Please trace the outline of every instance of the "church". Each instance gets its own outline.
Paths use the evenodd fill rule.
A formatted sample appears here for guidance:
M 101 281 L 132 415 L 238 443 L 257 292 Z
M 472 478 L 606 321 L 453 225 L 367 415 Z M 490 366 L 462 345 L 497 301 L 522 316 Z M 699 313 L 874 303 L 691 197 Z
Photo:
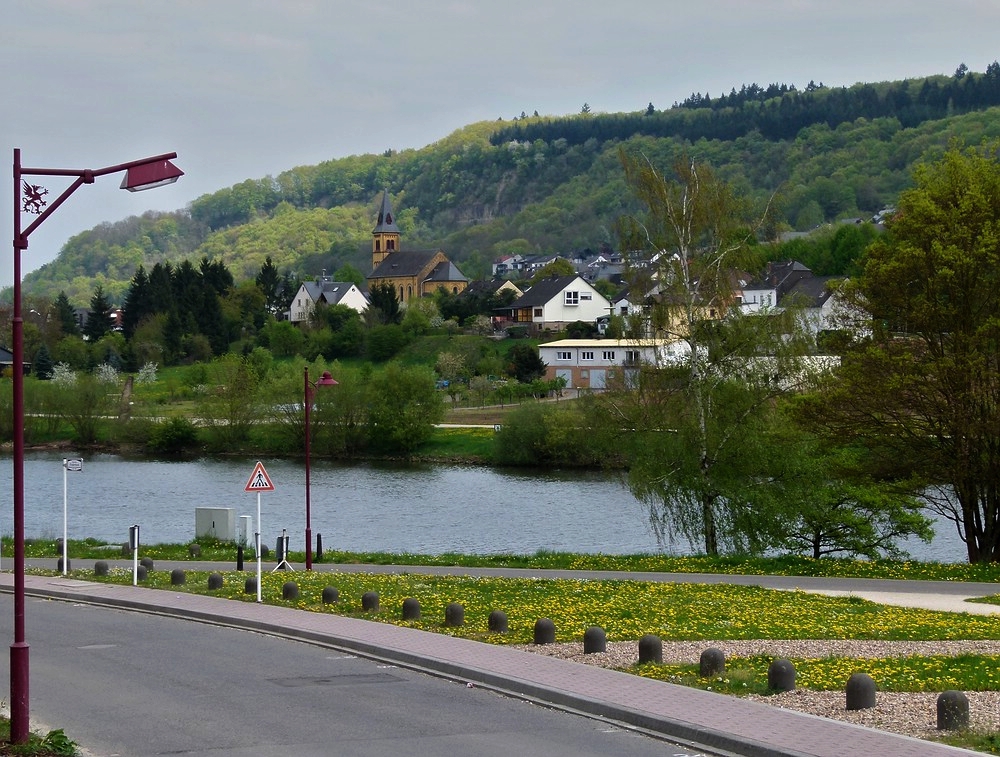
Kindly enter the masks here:
M 401 250 L 401 235 L 392 212 L 388 191 L 384 189 L 376 225 L 373 231 L 372 272 L 367 278 L 368 287 L 389 285 L 393 287 L 402 305 L 415 298 L 432 294 L 441 286 L 454 295 L 468 287 L 469 280 L 447 257 L 442 250 Z

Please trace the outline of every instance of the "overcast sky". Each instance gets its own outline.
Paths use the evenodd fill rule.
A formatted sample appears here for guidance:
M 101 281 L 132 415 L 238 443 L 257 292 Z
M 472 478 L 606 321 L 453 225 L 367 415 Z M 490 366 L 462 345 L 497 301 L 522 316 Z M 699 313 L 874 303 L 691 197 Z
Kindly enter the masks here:
M 0 88 L 4 103 L 0 132 L 6 162 L 19 146 L 25 167 L 97 168 L 172 151 L 186 175 L 172 187 L 134 194 L 118 191 L 119 176 L 106 177 L 80 189 L 33 234 L 21 261 L 24 274 L 54 258 L 69 237 L 88 228 L 149 210 L 178 210 L 199 196 L 242 181 L 350 155 L 423 147 L 470 123 L 529 114 L 562 115 L 578 113 L 585 102 L 596 112 L 624 112 L 667 107 L 696 91 L 717 96 L 744 83 L 805 85 L 811 80 L 837 86 L 954 72 L 961 62 L 979 73 L 1000 56 L 1000 3 L 995 0 L 567 0 L 371 0 L 6 0 L 0 34 Z M 0 287 L 12 284 L 12 184 L 9 169 L 0 187 L 3 239 L 0 249 Z M 66 185 L 42 180 L 54 198 Z

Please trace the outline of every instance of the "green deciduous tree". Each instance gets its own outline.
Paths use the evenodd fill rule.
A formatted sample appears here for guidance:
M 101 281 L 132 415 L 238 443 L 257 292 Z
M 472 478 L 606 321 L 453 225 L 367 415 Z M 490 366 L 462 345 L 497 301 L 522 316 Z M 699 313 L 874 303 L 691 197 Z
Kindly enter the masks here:
M 407 454 L 412 452 L 430 437 L 435 424 L 442 419 L 444 411 L 441 396 L 436 390 L 434 372 L 424 367 L 406 367 L 392 361 L 372 376 L 370 384 L 368 421 L 369 439 L 372 447 L 380 451 Z
M 917 167 L 914 187 L 900 195 L 897 213 L 887 225 L 887 232 L 867 250 L 862 277 L 846 288 L 861 324 L 869 328 L 870 338 L 845 358 L 837 380 L 830 384 L 813 417 L 837 436 L 856 439 L 872 450 L 867 459 L 874 476 L 908 479 L 917 475 L 940 493 L 930 499 L 933 508 L 956 524 L 971 562 L 1000 561 L 1000 167 L 996 144 L 977 149 L 952 148 L 941 160 Z
M 753 224 L 764 212 L 754 212 L 725 182 L 715 177 L 709 168 L 683 157 L 674 163 L 672 175 L 664 176 L 644 156 L 621 155 L 628 180 L 645 213 L 626 220 L 621 228 L 624 249 L 641 251 L 643 262 L 632 271 L 634 285 L 652 294 L 648 316 L 653 332 L 674 344 L 675 358 L 661 358 L 619 377 L 615 389 L 597 403 L 596 431 L 616 430 L 610 448 L 627 448 L 630 490 L 650 507 L 650 521 L 661 540 L 683 537 L 713 556 L 723 549 L 759 551 L 769 546 L 768 518 L 771 501 L 762 485 L 770 459 L 761 441 L 775 426 L 774 400 L 791 391 L 808 376 L 802 358 L 809 348 L 799 316 L 792 310 L 762 314 L 744 314 L 732 300 L 732 273 L 752 266 Z
M 212 388 L 197 404 L 196 412 L 207 430 L 209 438 L 215 449 L 235 449 L 248 439 L 254 423 L 260 415 L 261 378 L 248 358 L 229 354 L 216 359 L 209 366 L 209 377 L 208 386 Z

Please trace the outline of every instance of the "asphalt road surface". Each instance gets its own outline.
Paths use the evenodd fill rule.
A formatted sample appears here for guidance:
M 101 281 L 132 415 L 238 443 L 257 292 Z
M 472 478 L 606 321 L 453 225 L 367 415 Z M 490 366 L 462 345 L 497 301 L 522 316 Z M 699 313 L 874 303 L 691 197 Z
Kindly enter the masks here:
M 156 755 L 194 755 L 208 757 L 317 756 L 368 757 L 438 757 L 442 755 L 580 757 L 668 757 L 703 753 L 602 722 L 511 698 L 487 690 L 356 657 L 341 651 L 202 623 L 28 597 L 26 611 L 27 640 L 30 647 L 30 711 L 33 731 L 61 728 L 91 756 L 152 757 Z M 13 619 L 12 596 L 0 595 L 0 619 Z M 9 687 L 9 654 L 0 654 L 0 674 Z

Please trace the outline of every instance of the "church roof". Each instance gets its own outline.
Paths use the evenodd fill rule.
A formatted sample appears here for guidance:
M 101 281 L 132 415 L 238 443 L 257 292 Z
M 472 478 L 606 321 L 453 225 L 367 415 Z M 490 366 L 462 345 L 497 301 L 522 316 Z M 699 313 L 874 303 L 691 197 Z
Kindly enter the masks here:
M 439 251 L 435 250 L 409 251 L 395 251 L 388 255 L 368 277 L 368 279 L 390 278 L 395 277 L 419 276 Z
M 384 189 L 376 226 L 372 233 L 387 233 L 385 232 L 399 233 L 399 229 L 395 222 L 395 218 L 392 212 L 388 193 L 388 189 Z

